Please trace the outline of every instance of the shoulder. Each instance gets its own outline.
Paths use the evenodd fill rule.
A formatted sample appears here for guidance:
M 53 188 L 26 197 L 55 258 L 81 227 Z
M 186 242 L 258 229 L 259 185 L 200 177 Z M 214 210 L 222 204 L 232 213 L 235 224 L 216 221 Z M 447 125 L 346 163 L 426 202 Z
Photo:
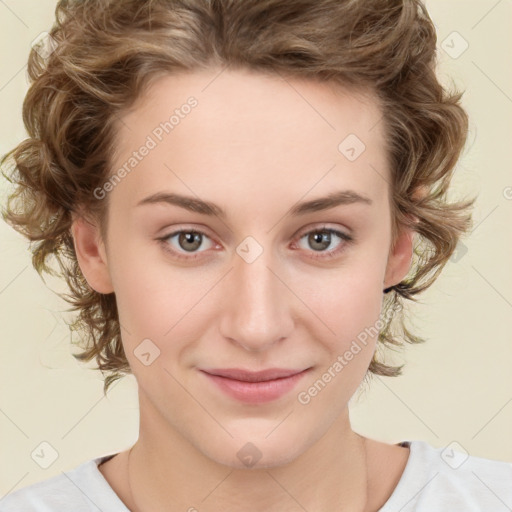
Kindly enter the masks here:
M 459 443 L 452 443 L 446 447 L 436 448 L 423 441 L 418 440 L 406 442 L 410 447 L 410 456 L 402 477 L 389 500 L 379 512 L 389 512 L 396 509 L 406 512 L 430 512 L 434 510 L 438 512 L 487 512 L 491 510 L 495 512 L 508 511 L 512 508 L 512 463 L 469 455 Z
M 0 512 L 70 512 L 88 512 L 99 509 L 107 510 L 101 505 L 109 504 L 118 505 L 115 494 L 101 474 L 98 468 L 98 464 L 111 456 L 104 456 L 89 460 L 68 471 L 9 493 L 0 499 Z M 118 506 L 109 510 L 124 510 Z

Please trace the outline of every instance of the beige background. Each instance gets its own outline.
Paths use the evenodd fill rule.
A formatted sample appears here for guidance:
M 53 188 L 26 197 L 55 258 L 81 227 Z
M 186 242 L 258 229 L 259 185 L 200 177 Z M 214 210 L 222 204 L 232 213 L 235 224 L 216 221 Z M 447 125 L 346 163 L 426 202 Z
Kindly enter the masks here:
M 512 333 L 512 163 L 511 152 L 512 116 L 512 67 L 510 62 L 512 5 L 510 0 L 461 1 L 428 0 L 426 4 L 438 29 L 439 71 L 445 84 L 452 81 L 467 92 L 462 100 L 471 117 L 471 131 L 467 147 L 458 167 L 455 194 L 479 194 L 475 212 L 475 228 L 434 287 L 424 294 L 422 304 L 414 306 L 414 324 L 429 342 L 408 349 L 394 361 L 408 361 L 402 378 L 375 378 L 370 390 L 361 394 L 350 406 L 354 430 L 389 443 L 420 438 L 439 448 L 455 442 L 472 455 L 512 462 Z M 103 398 L 101 374 L 80 366 L 70 354 L 69 333 L 58 312 L 68 307 L 46 287 L 31 266 L 26 240 L 0 221 L 0 315 L 1 319 L 0 402 L 0 495 L 71 468 L 88 459 L 124 449 L 136 440 L 138 433 L 136 382 L 131 376 L 117 383 L 107 397 Z M 52 25 L 55 0 L 6 0 L 0 2 L 0 150 L 2 154 L 26 137 L 21 119 L 21 104 L 27 88 L 25 64 L 31 41 Z M 30 456 L 43 441 L 52 444 L 59 457 L 46 469 L 41 468 Z M 462 43 L 452 31 L 458 32 L 470 46 L 455 59 L 442 50 L 443 40 L 456 52 Z M 0 190 L 4 198 L 7 186 L 3 179 Z

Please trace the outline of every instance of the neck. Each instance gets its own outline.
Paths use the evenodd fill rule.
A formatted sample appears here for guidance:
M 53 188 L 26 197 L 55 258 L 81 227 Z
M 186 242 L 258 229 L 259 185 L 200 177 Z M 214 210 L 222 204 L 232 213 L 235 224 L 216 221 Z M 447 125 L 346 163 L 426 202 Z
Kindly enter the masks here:
M 149 510 L 199 510 L 203 512 L 235 509 L 241 512 L 260 510 L 274 512 L 306 510 L 310 512 L 345 511 L 365 511 L 368 501 L 368 470 L 364 438 L 353 432 L 350 427 L 348 410 L 338 418 L 325 434 L 295 459 L 284 464 L 263 467 L 238 469 L 218 463 L 199 451 L 169 425 L 147 415 L 143 415 L 141 409 L 141 422 L 139 439 L 128 453 L 127 478 L 131 501 L 130 508 L 133 512 L 145 512 Z

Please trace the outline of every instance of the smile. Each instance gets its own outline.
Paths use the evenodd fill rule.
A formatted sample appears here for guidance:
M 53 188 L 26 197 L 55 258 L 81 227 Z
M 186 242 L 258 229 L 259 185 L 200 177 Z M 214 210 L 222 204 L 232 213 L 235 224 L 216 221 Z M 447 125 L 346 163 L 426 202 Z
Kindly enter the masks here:
M 255 404 L 269 402 L 277 399 L 290 392 L 308 371 L 310 368 L 303 370 L 279 369 L 277 368 L 254 372 L 238 369 L 215 369 L 201 370 L 199 371 L 217 386 L 220 391 L 229 396 L 243 402 Z

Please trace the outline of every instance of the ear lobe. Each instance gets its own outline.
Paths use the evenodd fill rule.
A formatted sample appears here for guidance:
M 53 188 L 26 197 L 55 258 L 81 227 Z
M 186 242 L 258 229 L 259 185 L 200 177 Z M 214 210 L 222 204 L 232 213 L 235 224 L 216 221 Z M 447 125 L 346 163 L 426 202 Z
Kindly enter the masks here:
M 410 228 L 403 228 L 398 236 L 394 246 L 391 250 L 388 259 L 384 283 L 384 289 L 395 285 L 401 282 L 409 272 L 412 261 L 415 231 Z
M 80 216 L 73 219 L 71 227 L 71 231 L 73 238 L 75 251 L 80 268 L 89 285 L 99 293 L 106 294 L 114 292 L 111 280 L 108 265 L 104 243 L 101 238 L 99 228 Z

